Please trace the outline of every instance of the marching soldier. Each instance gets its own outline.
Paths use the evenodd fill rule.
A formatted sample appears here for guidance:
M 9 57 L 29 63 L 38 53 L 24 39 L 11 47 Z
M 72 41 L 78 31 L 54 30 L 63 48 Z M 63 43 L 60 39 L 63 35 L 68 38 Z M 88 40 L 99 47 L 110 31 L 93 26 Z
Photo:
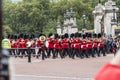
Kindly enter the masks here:
M 41 50 L 42 60 L 43 60 L 47 57 L 45 53 L 46 49 L 46 43 L 45 45 L 46 41 L 46 36 L 43 34 L 42 33 L 40 37 L 41 45 Z
M 105 55 L 106 57 L 104 49 L 104 44 L 102 39 L 101 38 L 101 34 L 98 34 L 98 38 L 100 38 L 100 40 L 98 44 L 99 50 L 99 54 L 102 53 L 104 57 Z
M 16 42 L 17 36 L 15 35 L 13 35 L 13 39 L 11 41 L 11 53 L 13 53 L 16 58 L 17 56 L 16 54 L 17 50 L 16 52 L 17 48 L 17 43 Z
M 70 36 L 70 51 L 71 55 L 73 55 L 75 42 L 75 37 L 73 36 L 76 36 L 72 33 Z
M 54 36 L 51 32 L 48 37 L 49 37 L 48 42 L 48 52 L 47 57 L 49 58 L 52 52 L 53 56 L 52 58 L 54 59 L 55 58 L 54 49 Z
M 40 33 L 39 38 L 36 43 L 38 48 L 39 49 L 37 54 L 37 58 L 41 55 L 42 47 L 42 42 L 40 37 L 42 34 L 41 35 Z
M 62 59 L 63 57 L 63 56 L 61 52 L 62 49 L 61 46 L 60 38 L 58 34 L 55 34 L 54 46 L 55 52 L 54 50 L 55 57 L 58 57 L 58 53 Z
M 25 39 L 24 44 L 24 49 L 25 47 L 24 51 L 26 52 L 25 56 L 28 56 L 28 48 L 27 50 L 28 46 L 27 48 L 27 43 L 30 42 L 29 37 L 29 35 L 25 35 L 24 38 Z
M 31 34 L 30 39 L 31 45 L 31 50 L 30 48 L 31 51 L 31 55 L 32 53 L 35 58 L 35 45 L 36 47 L 35 42 L 35 35 L 33 34 Z
M 87 44 L 87 53 L 93 57 L 95 57 L 93 52 L 92 43 L 91 39 L 90 39 L 92 36 L 93 35 L 89 33 L 88 36 L 88 40 L 86 46 Z
M 63 57 L 66 57 L 68 55 L 70 58 L 71 56 L 71 55 L 69 51 L 69 41 L 68 37 L 69 37 L 67 33 L 64 34 L 64 39 L 62 41 L 62 49 L 63 47 L 62 53 Z
M 81 53 L 84 57 L 89 58 L 89 56 L 87 52 L 86 39 L 85 41 L 86 35 L 87 34 L 83 34 L 83 40 L 81 46 Z
M 93 52 L 95 55 L 96 53 L 98 57 L 100 57 L 100 53 L 98 51 L 98 40 L 95 38 L 97 38 L 97 34 L 93 34 L 94 39 L 93 40 Z
M 79 37 L 79 33 L 75 33 L 75 39 L 76 37 L 75 41 L 74 48 L 75 49 L 72 56 L 73 60 L 75 55 L 75 53 L 77 57 L 82 58 L 84 57 L 81 55 L 80 48 L 81 45 L 80 44 L 81 42 L 79 38 L 77 37 Z
M 20 57 L 20 53 L 22 58 L 23 57 L 24 51 L 23 47 L 24 43 L 23 45 L 24 40 L 23 37 L 25 35 L 21 34 L 20 33 L 19 38 L 17 41 L 18 49 L 18 54 Z

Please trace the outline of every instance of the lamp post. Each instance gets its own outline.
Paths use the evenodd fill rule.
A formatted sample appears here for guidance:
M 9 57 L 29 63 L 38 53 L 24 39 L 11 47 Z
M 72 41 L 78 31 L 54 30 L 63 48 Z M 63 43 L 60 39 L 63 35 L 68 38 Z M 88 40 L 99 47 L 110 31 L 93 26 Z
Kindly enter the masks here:
M 115 28 L 117 25 L 117 19 L 115 18 L 116 6 L 115 4 L 112 5 L 113 9 L 113 17 L 111 21 L 111 28 L 112 36 L 115 36 Z
M 84 24 L 83 25 L 82 32 L 85 33 L 86 27 L 86 15 L 82 15 L 83 22 Z
M 113 17 L 111 21 L 113 24 L 117 24 L 117 20 L 115 18 L 115 11 L 116 5 L 112 5 L 113 9 Z

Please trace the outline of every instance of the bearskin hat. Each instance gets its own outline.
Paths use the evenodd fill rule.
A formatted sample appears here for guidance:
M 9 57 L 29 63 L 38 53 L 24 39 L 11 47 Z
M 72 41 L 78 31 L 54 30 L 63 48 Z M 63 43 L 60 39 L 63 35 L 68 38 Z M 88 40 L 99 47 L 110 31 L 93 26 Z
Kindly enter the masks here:
M 61 39 L 64 39 L 64 35 L 61 35 Z
M 82 36 L 84 40 L 86 38 L 86 34 L 84 34 Z
M 58 37 L 60 36 L 58 34 L 54 34 L 56 40 Z
M 24 37 L 24 39 L 28 39 L 29 37 L 30 36 L 25 34 Z
M 95 32 L 93 35 L 93 38 L 97 38 L 97 34 Z
M 75 33 L 75 38 L 76 38 L 80 35 L 78 33 Z
M 82 37 L 82 34 L 80 33 L 78 33 L 78 37 Z
M 19 38 L 24 38 L 24 34 L 22 32 L 19 36 Z
M 17 39 L 17 35 L 14 35 L 14 39 L 16 40 Z
M 41 33 L 37 36 L 40 37 L 42 34 Z
M 68 33 L 65 33 L 64 36 L 64 38 L 68 38 L 69 37 Z
M 98 35 L 98 38 L 101 38 L 102 36 L 100 32 Z
M 51 33 L 49 33 L 48 37 L 50 38 L 50 37 L 54 35 Z
M 70 38 L 73 38 L 75 36 L 73 32 L 70 36 Z
M 92 34 L 90 33 L 88 33 L 87 37 L 92 38 Z

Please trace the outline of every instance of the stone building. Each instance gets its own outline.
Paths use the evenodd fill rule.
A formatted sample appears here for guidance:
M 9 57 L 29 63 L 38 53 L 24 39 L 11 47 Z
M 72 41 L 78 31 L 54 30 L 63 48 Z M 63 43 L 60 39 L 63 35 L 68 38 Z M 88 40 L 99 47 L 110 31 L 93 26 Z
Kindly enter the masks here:
M 78 27 L 76 21 L 76 16 L 75 18 L 74 14 L 72 7 L 69 12 L 68 9 L 64 15 L 64 20 L 63 27 L 61 26 L 59 20 L 58 23 L 56 30 L 58 34 L 63 34 L 68 33 L 69 34 L 78 32 Z
M 111 0 L 107 0 L 109 1 L 105 2 L 105 5 L 102 5 L 100 2 L 100 0 L 99 1 L 98 5 L 96 6 L 94 12 L 93 10 L 94 18 L 94 32 L 97 33 L 105 33 L 106 35 L 110 35 L 115 36 L 115 28 L 117 25 L 117 14 L 116 14 L 119 9 L 116 5 L 117 4 L 113 1 Z M 104 32 L 102 32 L 102 26 L 101 28 L 102 24 L 103 22 L 104 28 Z

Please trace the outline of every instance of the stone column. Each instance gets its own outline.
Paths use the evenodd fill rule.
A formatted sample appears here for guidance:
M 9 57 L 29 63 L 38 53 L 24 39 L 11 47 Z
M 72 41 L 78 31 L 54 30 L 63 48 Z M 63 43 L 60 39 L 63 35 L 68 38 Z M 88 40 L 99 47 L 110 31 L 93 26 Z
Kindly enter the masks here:
M 111 20 L 113 19 L 113 15 L 114 13 L 113 9 L 113 5 L 116 5 L 116 3 L 111 0 L 108 0 L 105 4 L 105 8 L 104 21 L 104 33 L 109 36 L 110 35 L 115 35 L 115 28 L 114 27 L 112 28 Z M 115 20 L 117 16 L 116 13 L 119 9 L 116 7 L 115 10 Z
M 65 19 L 64 21 L 63 30 L 63 34 L 68 33 L 69 21 L 69 19 Z
M 118 26 L 116 24 L 112 24 L 112 26 L 111 33 L 114 38 L 115 35 L 115 28 Z
M 104 6 L 100 3 L 98 3 L 97 7 L 96 5 L 94 12 L 93 10 L 94 18 L 94 32 L 98 34 L 99 33 L 101 33 L 101 28 L 102 30 L 101 25 L 102 18 L 104 14 L 103 9 L 104 11 Z

